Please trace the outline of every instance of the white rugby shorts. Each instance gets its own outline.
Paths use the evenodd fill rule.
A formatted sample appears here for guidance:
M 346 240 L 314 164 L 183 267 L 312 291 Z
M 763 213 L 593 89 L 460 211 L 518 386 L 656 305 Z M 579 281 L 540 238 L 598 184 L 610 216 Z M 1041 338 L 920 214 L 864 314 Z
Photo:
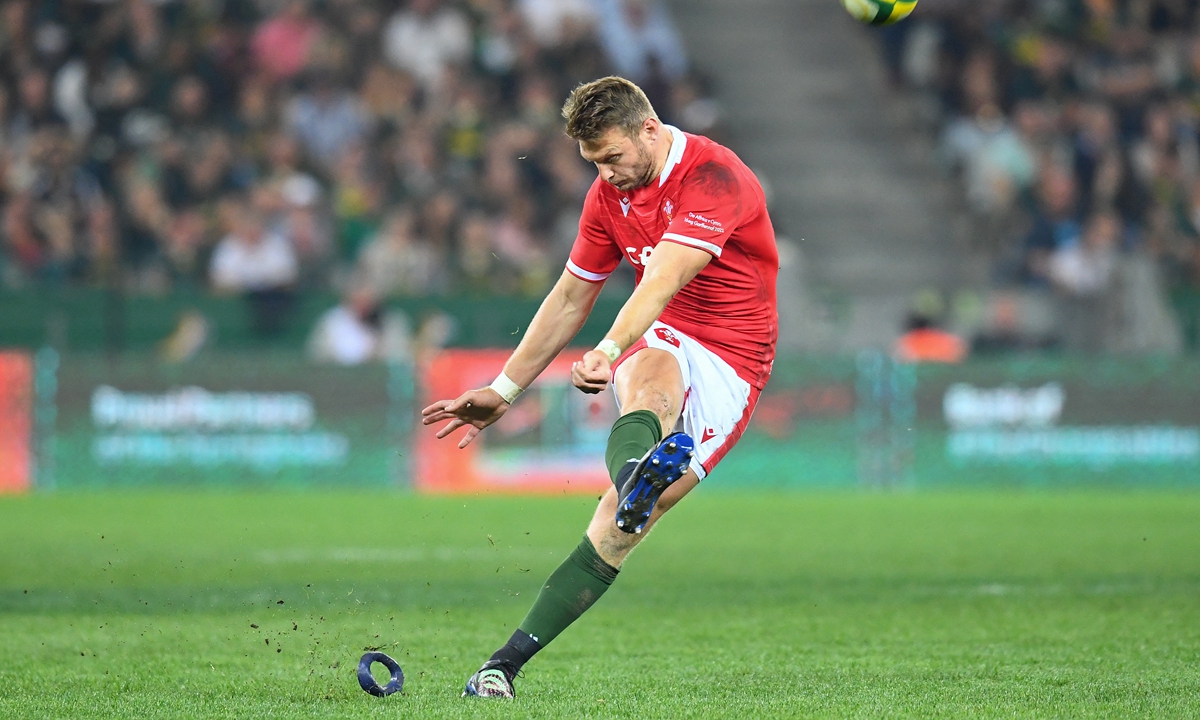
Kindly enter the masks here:
M 683 406 L 677 425 L 671 432 L 686 432 L 696 441 L 696 453 L 690 464 L 700 479 L 704 479 L 741 437 L 750 419 L 760 391 L 741 378 L 729 364 L 698 341 L 662 322 L 655 322 L 648 331 L 612 365 L 614 392 L 618 389 L 616 385 L 616 371 L 620 364 L 640 350 L 648 347 L 667 351 L 675 357 L 681 370 L 685 391 Z

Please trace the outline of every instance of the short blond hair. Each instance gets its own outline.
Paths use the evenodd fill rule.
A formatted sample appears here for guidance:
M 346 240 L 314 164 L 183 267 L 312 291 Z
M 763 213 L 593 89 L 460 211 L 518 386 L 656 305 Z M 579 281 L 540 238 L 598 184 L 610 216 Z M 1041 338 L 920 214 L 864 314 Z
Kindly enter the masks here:
M 631 137 L 635 137 L 646 119 L 657 116 L 647 96 L 635 83 L 620 77 L 610 76 L 579 85 L 571 92 L 562 109 L 562 115 L 566 120 L 566 134 L 577 141 L 586 142 L 597 140 L 613 128 L 619 128 Z

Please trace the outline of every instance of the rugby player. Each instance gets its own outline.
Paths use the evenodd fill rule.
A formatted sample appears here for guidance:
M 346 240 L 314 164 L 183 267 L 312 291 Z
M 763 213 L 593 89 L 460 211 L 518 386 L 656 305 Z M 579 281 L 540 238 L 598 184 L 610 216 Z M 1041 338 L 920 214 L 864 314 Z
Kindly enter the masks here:
M 572 366 L 572 383 L 585 393 L 598 393 L 612 382 L 620 413 L 607 442 L 606 463 L 614 485 L 602 498 L 580 544 L 547 580 L 530 610 L 510 639 L 469 679 L 464 695 L 514 697 L 513 680 L 524 665 L 585 611 L 612 585 L 625 558 L 657 520 L 711 472 L 741 436 L 771 371 L 777 335 L 776 284 L 779 257 L 760 182 L 732 151 L 702 136 L 688 134 L 660 121 L 643 91 L 624 78 L 607 77 L 576 87 L 563 107 L 567 135 L 578 141 L 582 156 L 598 168 L 598 176 L 586 198 L 577 236 L 564 272 L 539 309 L 522 340 L 493 384 L 424 408 L 423 424 L 447 422 L 436 434 L 441 439 L 466 426 L 459 448 L 466 447 L 482 430 L 502 417 L 517 397 L 577 335 L 609 275 L 624 257 L 636 270 L 637 285 L 603 340 Z

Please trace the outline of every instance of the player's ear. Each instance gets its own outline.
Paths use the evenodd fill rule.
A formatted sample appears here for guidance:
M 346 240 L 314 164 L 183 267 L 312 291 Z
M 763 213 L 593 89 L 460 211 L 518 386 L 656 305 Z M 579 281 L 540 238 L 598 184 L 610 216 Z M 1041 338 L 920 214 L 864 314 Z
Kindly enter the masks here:
M 662 125 L 657 117 L 651 116 L 643 121 L 641 130 L 643 138 L 648 141 L 653 142 L 657 139 L 662 129 Z

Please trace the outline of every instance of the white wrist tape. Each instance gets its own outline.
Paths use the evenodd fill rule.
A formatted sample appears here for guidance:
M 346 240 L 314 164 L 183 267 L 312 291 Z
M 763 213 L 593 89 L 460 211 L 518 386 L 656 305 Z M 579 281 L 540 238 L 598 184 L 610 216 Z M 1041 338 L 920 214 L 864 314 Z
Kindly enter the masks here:
M 621 348 L 615 341 L 606 338 L 599 343 L 595 349 L 605 354 L 609 359 L 610 363 L 614 363 L 621 355 Z
M 500 395 L 507 403 L 512 404 L 524 390 L 512 380 L 502 371 L 489 387 Z

